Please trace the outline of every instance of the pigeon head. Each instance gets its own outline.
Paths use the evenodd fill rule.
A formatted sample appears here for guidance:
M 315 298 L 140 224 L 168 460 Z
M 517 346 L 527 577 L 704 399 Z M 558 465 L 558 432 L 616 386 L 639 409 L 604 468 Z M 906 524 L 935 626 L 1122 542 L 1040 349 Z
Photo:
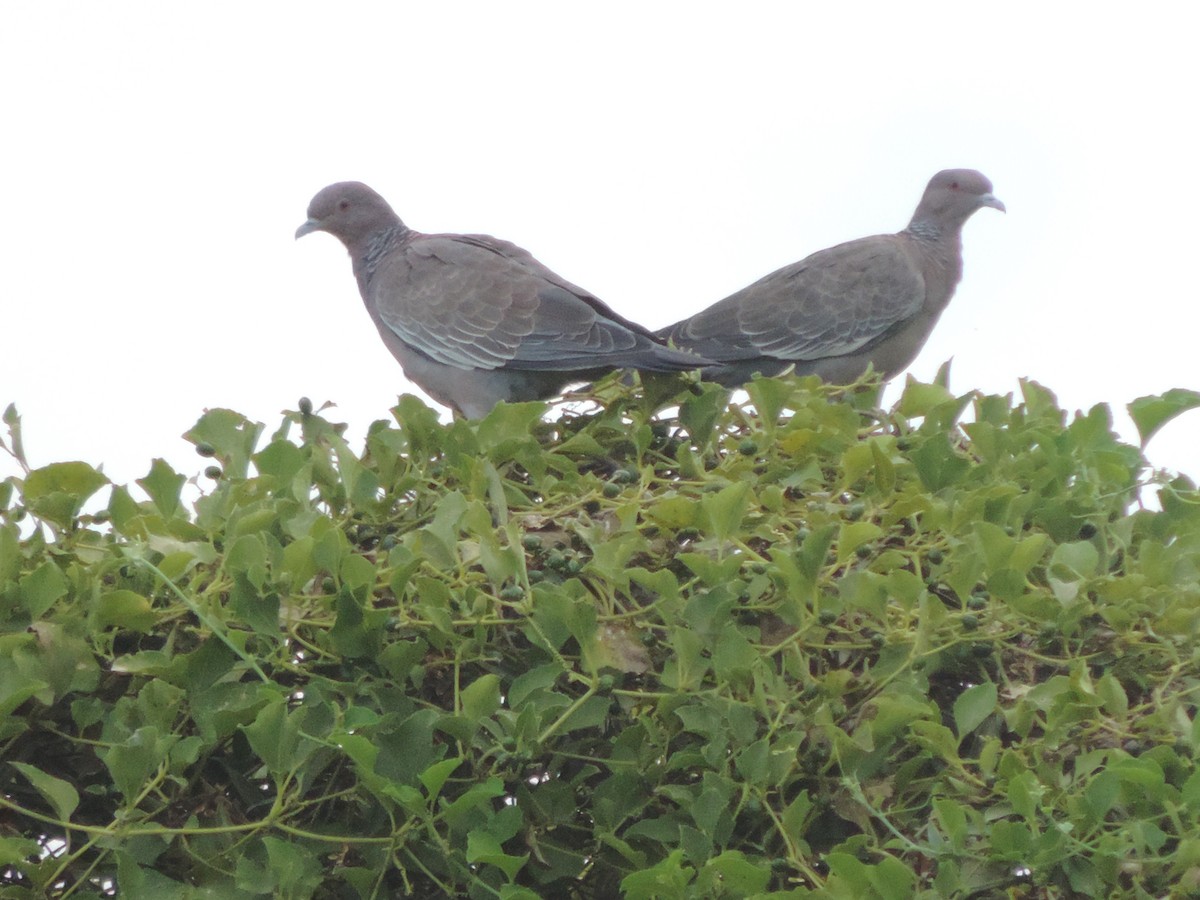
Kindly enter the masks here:
M 341 182 L 329 186 L 316 193 L 308 207 L 307 220 L 296 230 L 296 239 L 315 231 L 324 231 L 338 238 L 348 247 L 356 245 L 386 229 L 400 223 L 399 218 L 384 199 L 367 185 L 357 182 Z
M 948 169 L 938 173 L 931 179 L 909 226 L 910 230 L 932 229 L 942 233 L 958 229 L 977 210 L 986 206 L 1006 212 L 1004 204 L 992 194 L 992 183 L 978 171 L 967 169 Z

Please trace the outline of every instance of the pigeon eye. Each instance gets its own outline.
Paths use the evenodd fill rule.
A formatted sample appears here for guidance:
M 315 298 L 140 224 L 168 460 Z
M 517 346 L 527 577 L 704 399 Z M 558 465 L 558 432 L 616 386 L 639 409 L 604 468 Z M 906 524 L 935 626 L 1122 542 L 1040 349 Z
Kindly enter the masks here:
M 953 181 L 950 186 L 951 190 L 955 190 L 959 189 L 959 184 L 957 181 Z
M 350 201 L 344 199 L 339 202 L 338 207 L 342 211 L 346 210 L 351 206 Z

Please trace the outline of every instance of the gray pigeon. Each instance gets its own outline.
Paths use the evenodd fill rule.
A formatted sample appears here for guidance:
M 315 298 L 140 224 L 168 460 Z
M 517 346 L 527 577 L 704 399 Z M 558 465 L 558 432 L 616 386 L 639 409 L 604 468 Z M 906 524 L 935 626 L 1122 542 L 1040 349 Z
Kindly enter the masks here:
M 869 363 L 887 379 L 912 363 L 952 296 L 962 275 L 961 228 L 974 212 L 985 205 L 1005 212 L 1005 206 L 993 195 L 991 181 L 975 170 L 953 169 L 940 172 L 931 179 L 908 227 L 899 233 L 867 237 L 822 250 L 774 272 L 695 315 L 657 332 L 677 346 L 718 361 L 719 365 L 702 369 L 702 377 L 734 388 L 748 381 L 755 372 L 774 376 L 794 364 L 797 374 L 816 374 L 831 383 L 850 383 L 864 373 Z
M 362 298 L 388 349 L 402 366 L 406 376 L 432 398 L 469 418 L 483 418 L 499 401 L 526 401 L 554 396 L 570 383 L 591 380 L 619 367 L 652 372 L 678 372 L 714 362 L 667 346 L 647 329 L 621 317 L 597 298 L 555 274 L 522 248 L 487 235 L 423 234 L 408 228 L 380 195 L 363 183 L 347 182 L 330 185 L 316 194 L 308 208 L 308 220 L 297 229 L 296 237 L 323 230 L 340 239 L 349 251 Z

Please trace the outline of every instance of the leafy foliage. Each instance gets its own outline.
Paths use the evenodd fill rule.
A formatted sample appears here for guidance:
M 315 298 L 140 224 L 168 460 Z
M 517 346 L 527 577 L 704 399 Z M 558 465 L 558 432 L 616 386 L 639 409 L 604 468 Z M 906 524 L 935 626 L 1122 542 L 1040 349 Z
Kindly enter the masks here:
M 1200 676 L 1200 494 L 1186 478 L 1152 477 L 1161 510 L 1139 507 L 1147 469 L 1139 451 L 1116 440 L 1104 406 L 1068 419 L 1048 390 L 1026 382 L 1020 398 L 950 394 L 943 385 L 910 383 L 894 411 L 877 411 L 871 385 L 836 394 L 813 379 L 757 380 L 743 405 L 708 385 L 674 397 L 677 382 L 649 383 L 645 400 L 607 382 L 604 411 L 543 419 L 544 404 L 501 405 L 485 421 L 444 423 L 412 396 L 370 429 L 361 454 L 306 400 L 272 436 L 231 410 L 208 411 L 190 432 L 211 485 L 190 509 L 183 476 L 158 459 L 134 491 L 114 484 L 102 511 L 81 513 L 108 480 L 84 462 L 56 463 L 0 485 L 0 868 L 10 896 L 500 897 L 810 897 L 1157 896 L 1200 888 L 1200 783 L 1196 705 Z M 1138 401 L 1137 419 L 1145 437 L 1194 401 L 1186 392 Z M 10 406 L 4 448 L 21 459 L 19 420 Z

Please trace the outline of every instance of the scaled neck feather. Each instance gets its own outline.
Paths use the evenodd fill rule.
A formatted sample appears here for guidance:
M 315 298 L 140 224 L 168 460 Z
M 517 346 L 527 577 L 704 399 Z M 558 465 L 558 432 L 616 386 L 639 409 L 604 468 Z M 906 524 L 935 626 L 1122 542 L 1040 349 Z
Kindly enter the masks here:
M 368 278 L 372 275 L 380 260 L 405 239 L 412 232 L 402 221 L 398 221 L 389 227 L 370 236 L 366 242 L 366 247 L 358 262 L 362 276 Z
M 934 222 L 929 220 L 912 221 L 905 230 L 906 233 L 922 241 L 932 243 L 940 241 L 944 237 L 944 232 L 942 228 Z

